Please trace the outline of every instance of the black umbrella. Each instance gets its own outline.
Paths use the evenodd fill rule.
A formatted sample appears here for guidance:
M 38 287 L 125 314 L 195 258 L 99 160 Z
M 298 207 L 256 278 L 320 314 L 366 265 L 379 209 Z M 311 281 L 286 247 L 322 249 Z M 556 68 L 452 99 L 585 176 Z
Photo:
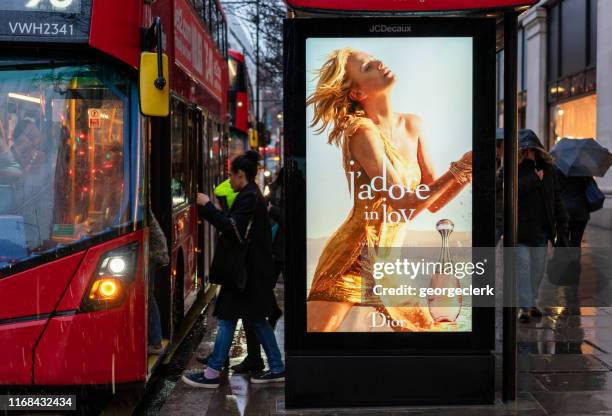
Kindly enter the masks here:
M 596 176 L 603 177 L 612 163 L 612 154 L 593 139 L 572 139 L 562 138 L 554 147 L 551 152 L 560 171 L 567 176 Z

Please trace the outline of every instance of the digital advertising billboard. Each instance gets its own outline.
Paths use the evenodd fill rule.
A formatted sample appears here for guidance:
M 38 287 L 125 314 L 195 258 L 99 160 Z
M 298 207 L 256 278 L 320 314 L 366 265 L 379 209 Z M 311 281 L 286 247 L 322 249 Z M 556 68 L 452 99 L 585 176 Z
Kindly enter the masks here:
M 316 167 L 306 169 L 306 250 L 307 332 L 468 332 L 472 330 L 471 300 L 473 275 L 483 274 L 486 265 L 471 261 L 472 232 L 473 98 L 473 38 L 465 36 L 415 37 L 311 37 L 306 40 L 306 161 L 316 161 Z M 409 32 L 411 25 L 395 27 Z
M 314 400 L 325 405 L 388 403 L 483 403 L 492 401 L 494 381 L 495 288 L 495 19 L 438 17 L 318 18 L 290 19 L 285 21 L 284 153 L 287 230 L 284 273 L 287 376 L 286 403 L 290 406 L 306 406 Z M 387 369 L 379 386 L 367 389 L 358 383 L 363 373 Z M 446 395 L 438 395 L 418 381 L 435 377 Z M 322 382 L 320 373 L 331 375 Z M 410 381 L 401 375 L 410 372 Z

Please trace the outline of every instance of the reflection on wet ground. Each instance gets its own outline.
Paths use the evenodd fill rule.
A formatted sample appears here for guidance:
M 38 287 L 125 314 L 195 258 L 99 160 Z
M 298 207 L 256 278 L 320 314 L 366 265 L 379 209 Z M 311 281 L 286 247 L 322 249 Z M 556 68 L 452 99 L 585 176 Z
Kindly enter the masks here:
M 612 288 L 609 281 L 612 276 L 612 256 L 602 254 L 612 246 L 612 233 L 608 230 L 589 227 L 585 236 L 580 284 L 574 288 L 553 286 L 545 278 L 539 296 L 546 305 L 556 305 L 545 309 L 545 316 L 525 324 L 518 324 L 518 400 L 505 404 L 498 399 L 494 405 L 482 406 L 354 408 L 348 409 L 287 410 L 284 406 L 284 386 L 259 386 L 250 384 L 246 376 L 224 373 L 221 387 L 215 391 L 196 389 L 177 382 L 158 413 L 164 415 L 367 415 L 403 415 L 470 416 L 521 415 L 529 416 L 552 415 L 612 415 Z M 212 349 L 216 324 L 214 317 L 208 316 L 206 334 L 186 366 L 186 371 L 203 368 L 195 359 L 195 355 L 207 355 Z M 243 329 L 239 328 L 239 334 L 231 353 L 231 365 L 239 363 L 247 352 Z M 501 310 L 499 310 L 496 340 L 497 368 L 497 391 L 501 390 Z M 282 350 L 284 335 L 284 319 L 280 320 L 275 332 Z M 282 297 L 282 286 L 278 294 Z

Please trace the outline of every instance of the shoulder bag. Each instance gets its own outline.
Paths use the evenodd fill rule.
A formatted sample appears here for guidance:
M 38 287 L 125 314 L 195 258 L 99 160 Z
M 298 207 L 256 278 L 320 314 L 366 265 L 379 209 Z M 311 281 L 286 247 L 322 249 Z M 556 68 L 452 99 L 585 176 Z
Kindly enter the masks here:
M 590 213 L 598 210 L 602 208 L 605 200 L 605 196 L 598 186 L 595 180 L 591 177 L 587 179 L 587 185 L 585 190 L 585 194 L 587 201 L 587 205 Z
M 569 247 L 564 238 L 563 240 L 557 241 L 553 249 L 553 253 L 547 264 L 546 271 L 549 280 L 553 285 L 562 286 L 570 286 L 579 284 L 581 269 L 581 251 L 580 247 Z

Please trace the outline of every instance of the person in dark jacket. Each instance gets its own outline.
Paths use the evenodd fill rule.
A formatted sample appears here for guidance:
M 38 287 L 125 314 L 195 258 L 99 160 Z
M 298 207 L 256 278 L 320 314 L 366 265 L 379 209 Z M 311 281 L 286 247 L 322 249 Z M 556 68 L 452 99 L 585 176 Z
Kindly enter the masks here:
M 251 381 L 255 383 L 284 382 L 284 363 L 271 326 L 267 319 L 273 311 L 272 252 L 271 227 L 264 198 L 254 180 L 257 173 L 257 159 L 248 154 L 235 158 L 232 162 L 230 179 L 232 188 L 239 192 L 229 212 L 224 214 L 216 208 L 207 195 L 198 193 L 199 215 L 208 221 L 224 234 L 228 233 L 232 235 L 238 232 L 244 239 L 250 226 L 248 237 L 250 244 L 246 259 L 247 280 L 245 290 L 241 291 L 222 285 L 213 313 L 218 319 L 218 330 L 212 355 L 204 372 L 184 375 L 181 379 L 186 383 L 195 387 L 214 388 L 219 387 L 219 375 L 228 356 L 238 319 L 242 319 L 245 327 L 250 327 L 256 335 L 266 354 L 270 369 L 260 374 L 251 376 Z
M 275 278 L 277 281 L 283 269 L 285 257 L 284 249 L 285 241 L 285 227 L 283 191 L 284 185 L 284 168 L 281 168 L 278 173 L 276 180 L 270 185 L 269 206 L 268 210 L 271 218 L 278 226 L 275 238 L 273 240 L 273 251 L 275 266 Z
M 552 158 L 544 149 L 536 135 L 530 130 L 522 130 L 519 137 L 518 196 L 518 228 L 516 253 L 519 300 L 519 321 L 524 322 L 529 321 L 530 317 L 539 317 L 543 314 L 537 307 L 537 298 L 540 284 L 544 274 L 547 250 L 549 241 L 566 244 L 567 225 L 568 221 L 567 213 L 560 199 L 558 172 L 552 162 Z
M 276 180 L 270 185 L 270 193 L 267 199 L 269 216 L 273 220 L 277 227 L 276 235 L 273 239 L 272 248 L 274 269 L 274 273 L 272 277 L 274 287 L 283 268 L 284 256 L 284 214 L 282 208 L 282 168 Z M 245 327 L 245 335 L 247 343 L 247 355 L 244 360 L 240 363 L 231 367 L 234 372 L 240 374 L 258 372 L 264 368 L 264 364 L 261 354 L 261 348 L 256 336 L 250 327 Z M 272 291 L 272 314 L 267 318 L 273 329 L 282 315 L 282 311 L 278 305 L 276 297 Z M 254 157 L 259 157 L 258 152 L 248 151 L 255 153 Z
M 580 247 L 583 235 L 588 222 L 590 219 L 590 213 L 586 196 L 586 190 L 589 178 L 581 176 L 566 176 L 559 172 L 561 194 L 560 192 L 561 199 L 569 215 L 568 230 L 568 241 L 570 247 Z

